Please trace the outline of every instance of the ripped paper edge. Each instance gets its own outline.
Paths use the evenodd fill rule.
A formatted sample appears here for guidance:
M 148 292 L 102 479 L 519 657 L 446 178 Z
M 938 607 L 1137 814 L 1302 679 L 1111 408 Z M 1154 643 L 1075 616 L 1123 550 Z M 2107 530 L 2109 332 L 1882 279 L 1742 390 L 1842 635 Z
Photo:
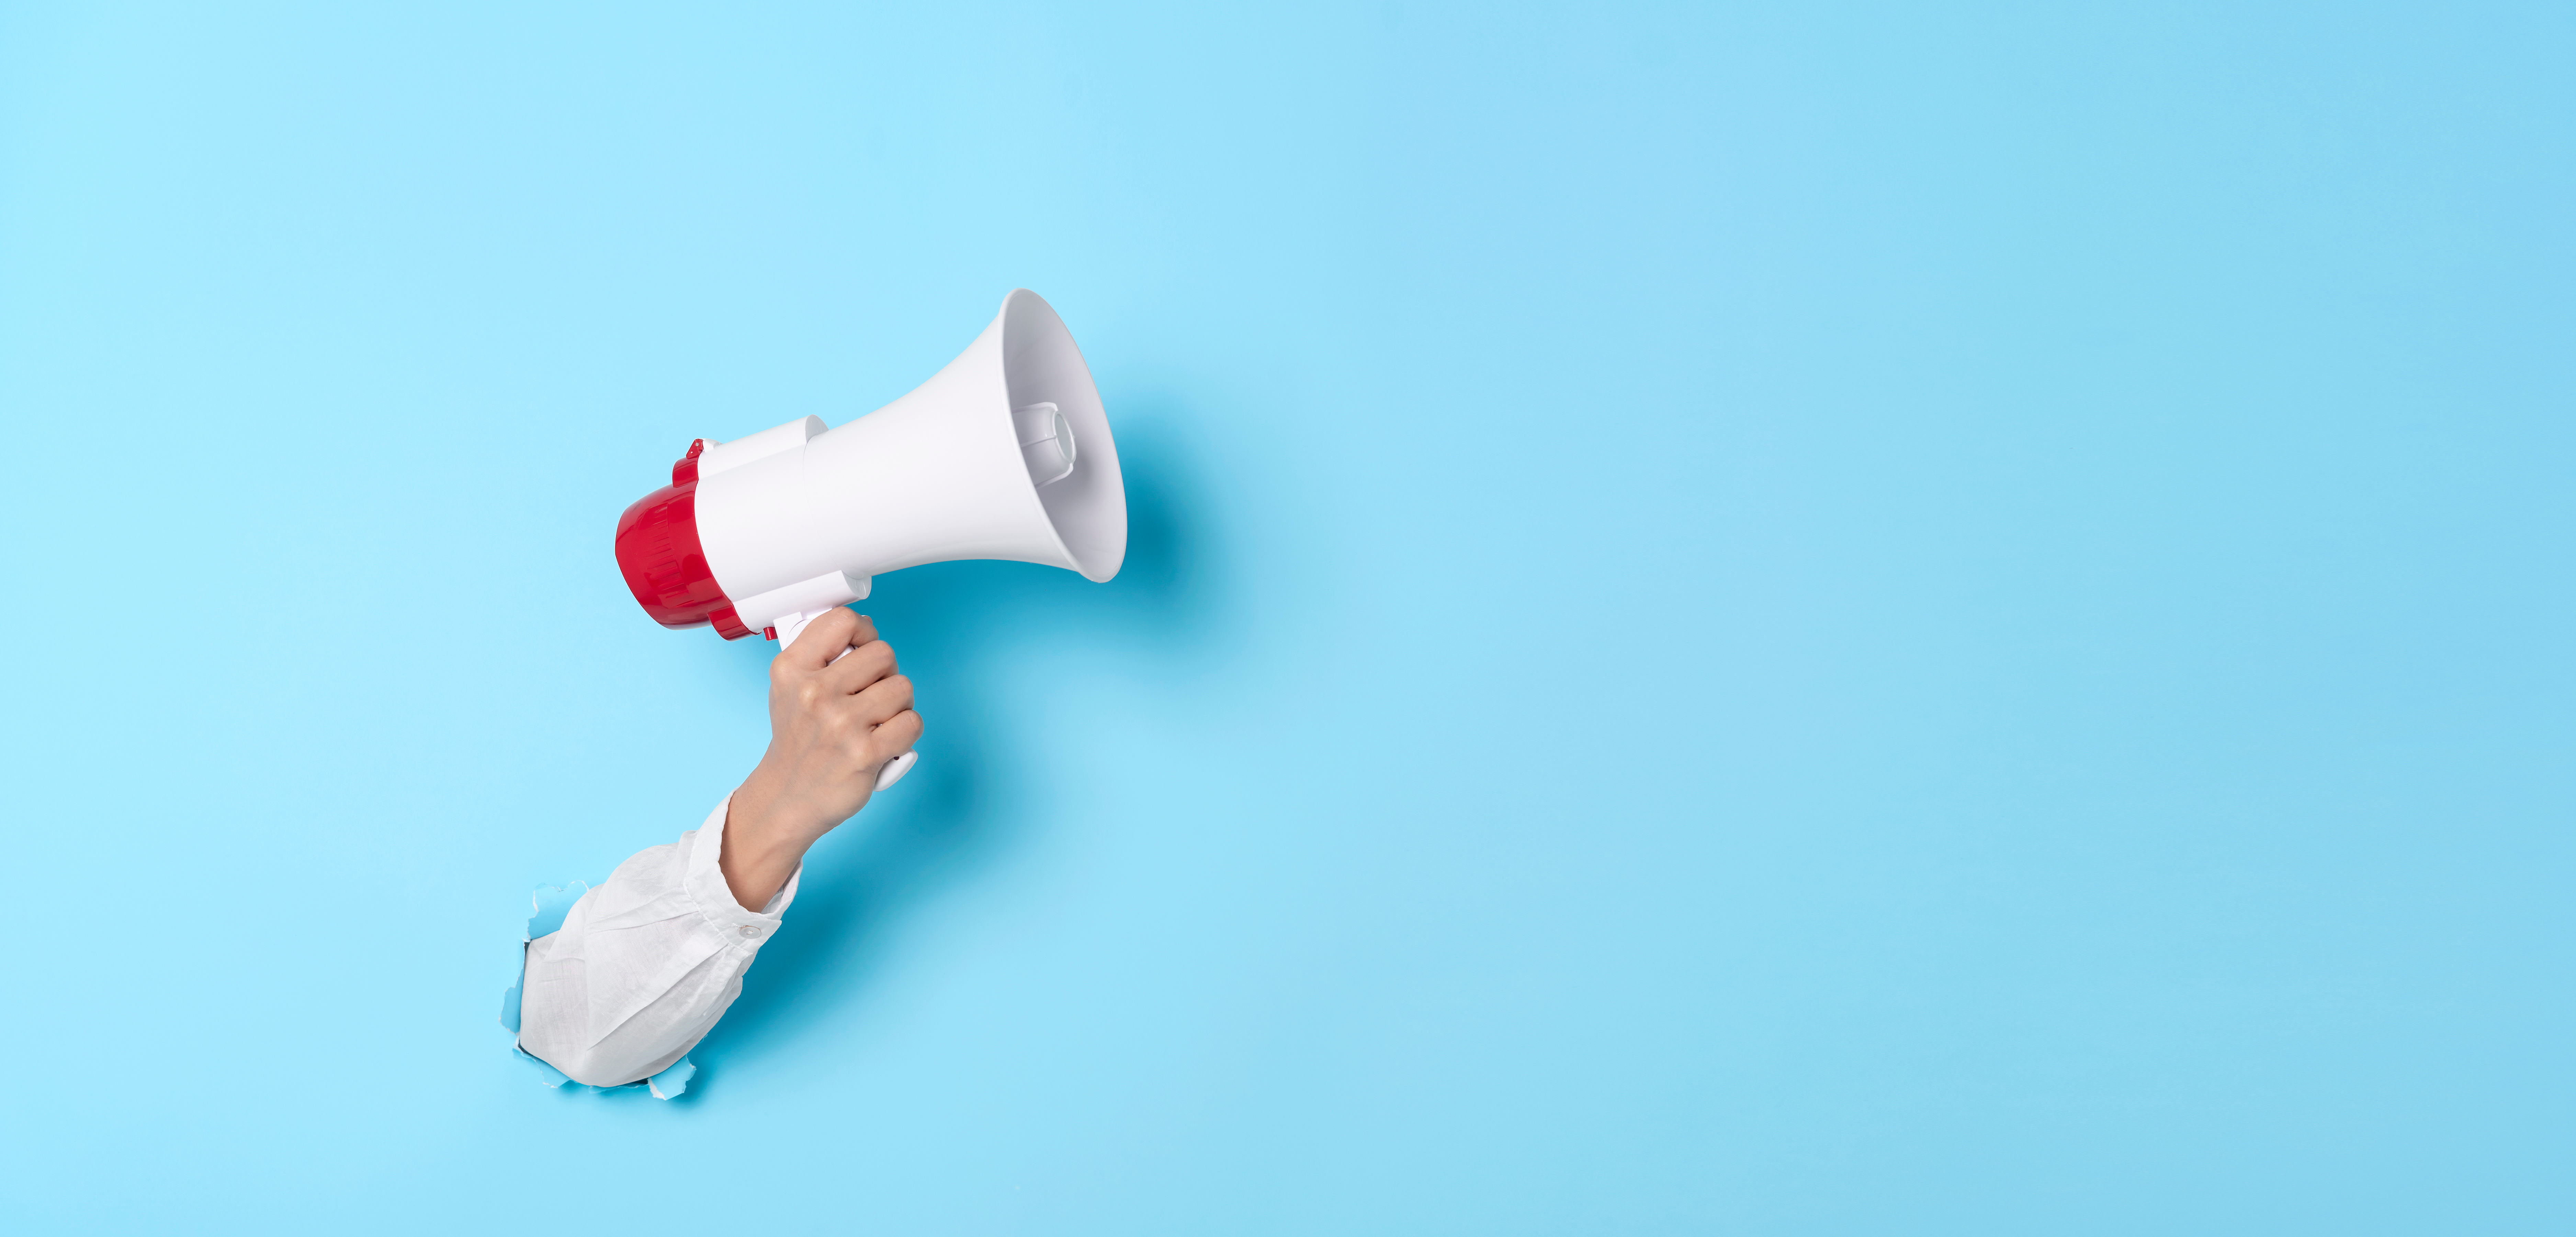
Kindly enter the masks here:
M 571 907 L 591 888 L 586 882 L 576 881 L 566 886 L 540 886 L 531 893 L 532 914 L 523 932 L 516 974 L 504 993 L 498 1022 L 509 1035 L 511 1054 L 538 1070 L 541 1084 L 552 1089 L 568 1085 L 597 1094 L 643 1086 L 654 1099 L 667 1101 L 684 1093 L 697 1069 L 686 1054 L 664 1070 L 639 1082 L 607 1087 L 576 1083 L 559 1070 L 517 1045 L 521 1022 L 526 947 L 536 939 L 559 930 Z

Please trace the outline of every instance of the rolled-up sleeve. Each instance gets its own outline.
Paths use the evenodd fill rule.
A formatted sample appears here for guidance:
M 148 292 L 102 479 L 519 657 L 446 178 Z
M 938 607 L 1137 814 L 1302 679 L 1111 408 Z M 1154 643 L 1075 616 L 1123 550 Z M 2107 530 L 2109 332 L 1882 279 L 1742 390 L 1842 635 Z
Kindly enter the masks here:
M 771 902 L 756 913 L 737 904 L 719 868 L 729 798 L 702 825 L 671 844 L 649 848 L 625 860 L 605 882 L 584 894 L 568 912 L 559 930 L 528 943 L 518 1045 L 577 1082 L 600 1087 L 626 1084 L 657 1074 L 689 1053 L 741 993 L 743 974 L 778 928 L 801 880 L 801 865 Z

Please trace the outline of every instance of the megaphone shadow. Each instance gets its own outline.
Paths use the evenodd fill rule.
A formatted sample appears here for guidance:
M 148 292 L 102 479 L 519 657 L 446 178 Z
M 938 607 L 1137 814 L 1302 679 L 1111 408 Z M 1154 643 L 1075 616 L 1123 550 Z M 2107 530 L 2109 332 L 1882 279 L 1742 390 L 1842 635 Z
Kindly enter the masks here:
M 1197 482 L 1197 454 L 1182 437 L 1188 421 L 1167 404 L 1128 401 L 1118 426 L 1129 518 L 1128 554 L 1119 575 L 1103 587 L 1068 572 L 1012 562 L 932 563 L 878 579 L 872 598 L 856 607 L 874 617 L 917 686 L 926 723 L 920 762 L 908 776 L 809 852 L 796 903 L 749 973 L 736 1005 L 691 1056 L 703 1072 L 757 1058 L 833 1019 L 861 995 L 908 908 L 993 860 L 1023 834 L 1046 827 L 1045 802 L 1021 779 L 1001 772 L 1044 765 L 1016 750 L 1038 737 L 1008 723 L 1013 689 L 1002 674 L 980 672 L 997 648 L 1025 643 L 1030 630 L 1043 631 L 1052 656 L 1090 657 L 1106 651 L 1151 651 L 1152 659 L 1120 658 L 1165 678 L 1204 664 L 1230 592 L 1219 574 Z M 765 690 L 770 643 L 737 642 L 745 690 Z M 707 1088 L 694 1086 L 675 1102 L 694 1102 Z

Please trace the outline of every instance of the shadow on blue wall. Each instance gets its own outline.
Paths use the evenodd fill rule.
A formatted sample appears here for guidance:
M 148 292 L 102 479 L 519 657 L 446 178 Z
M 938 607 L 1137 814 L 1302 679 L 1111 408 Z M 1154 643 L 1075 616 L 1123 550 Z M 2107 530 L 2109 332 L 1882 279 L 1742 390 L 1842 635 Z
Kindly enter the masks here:
M 1041 634 L 1055 657 L 1101 660 L 1156 677 L 1188 672 L 1225 631 L 1226 587 L 1203 499 L 1203 465 L 1188 436 L 1189 419 L 1167 400 L 1123 403 L 1116 427 L 1129 508 L 1129 549 L 1120 574 L 1103 586 L 1069 572 L 1016 563 L 968 562 L 927 565 L 878 579 L 874 595 L 859 607 L 873 616 L 918 684 L 926 723 L 922 762 L 906 780 L 813 849 L 785 928 L 762 952 L 735 1007 L 691 1056 L 702 1069 L 699 1084 L 674 1102 L 692 1105 L 720 1087 L 723 1068 L 803 1036 L 859 994 L 905 910 L 992 860 L 1026 832 L 1046 828 L 1045 801 L 1022 770 L 1044 767 L 1027 749 L 1045 738 L 1009 723 L 1014 686 L 1001 675 L 979 672 L 993 650 Z M 765 691 L 767 661 L 774 644 L 745 649 L 744 691 Z

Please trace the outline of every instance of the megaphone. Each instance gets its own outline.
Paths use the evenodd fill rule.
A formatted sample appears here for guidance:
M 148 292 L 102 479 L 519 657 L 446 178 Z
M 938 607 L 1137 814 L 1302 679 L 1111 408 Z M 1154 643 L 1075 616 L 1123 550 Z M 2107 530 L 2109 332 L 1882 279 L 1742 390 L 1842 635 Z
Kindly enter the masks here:
M 1127 525 L 1122 476 L 1105 414 L 1081 354 L 1058 315 L 1035 292 L 1011 291 L 994 320 L 959 356 L 926 382 L 892 403 L 834 428 L 811 416 L 732 440 L 696 439 L 672 468 L 671 483 L 632 503 L 619 519 L 614 544 L 619 568 L 636 600 L 654 620 L 672 629 L 711 626 L 728 641 L 761 632 L 785 644 L 828 609 L 869 596 L 873 576 L 929 562 L 969 559 L 1017 560 L 1072 570 L 1097 583 L 1112 579 L 1124 560 Z M 915 761 L 908 752 L 880 771 L 877 789 L 890 787 Z

